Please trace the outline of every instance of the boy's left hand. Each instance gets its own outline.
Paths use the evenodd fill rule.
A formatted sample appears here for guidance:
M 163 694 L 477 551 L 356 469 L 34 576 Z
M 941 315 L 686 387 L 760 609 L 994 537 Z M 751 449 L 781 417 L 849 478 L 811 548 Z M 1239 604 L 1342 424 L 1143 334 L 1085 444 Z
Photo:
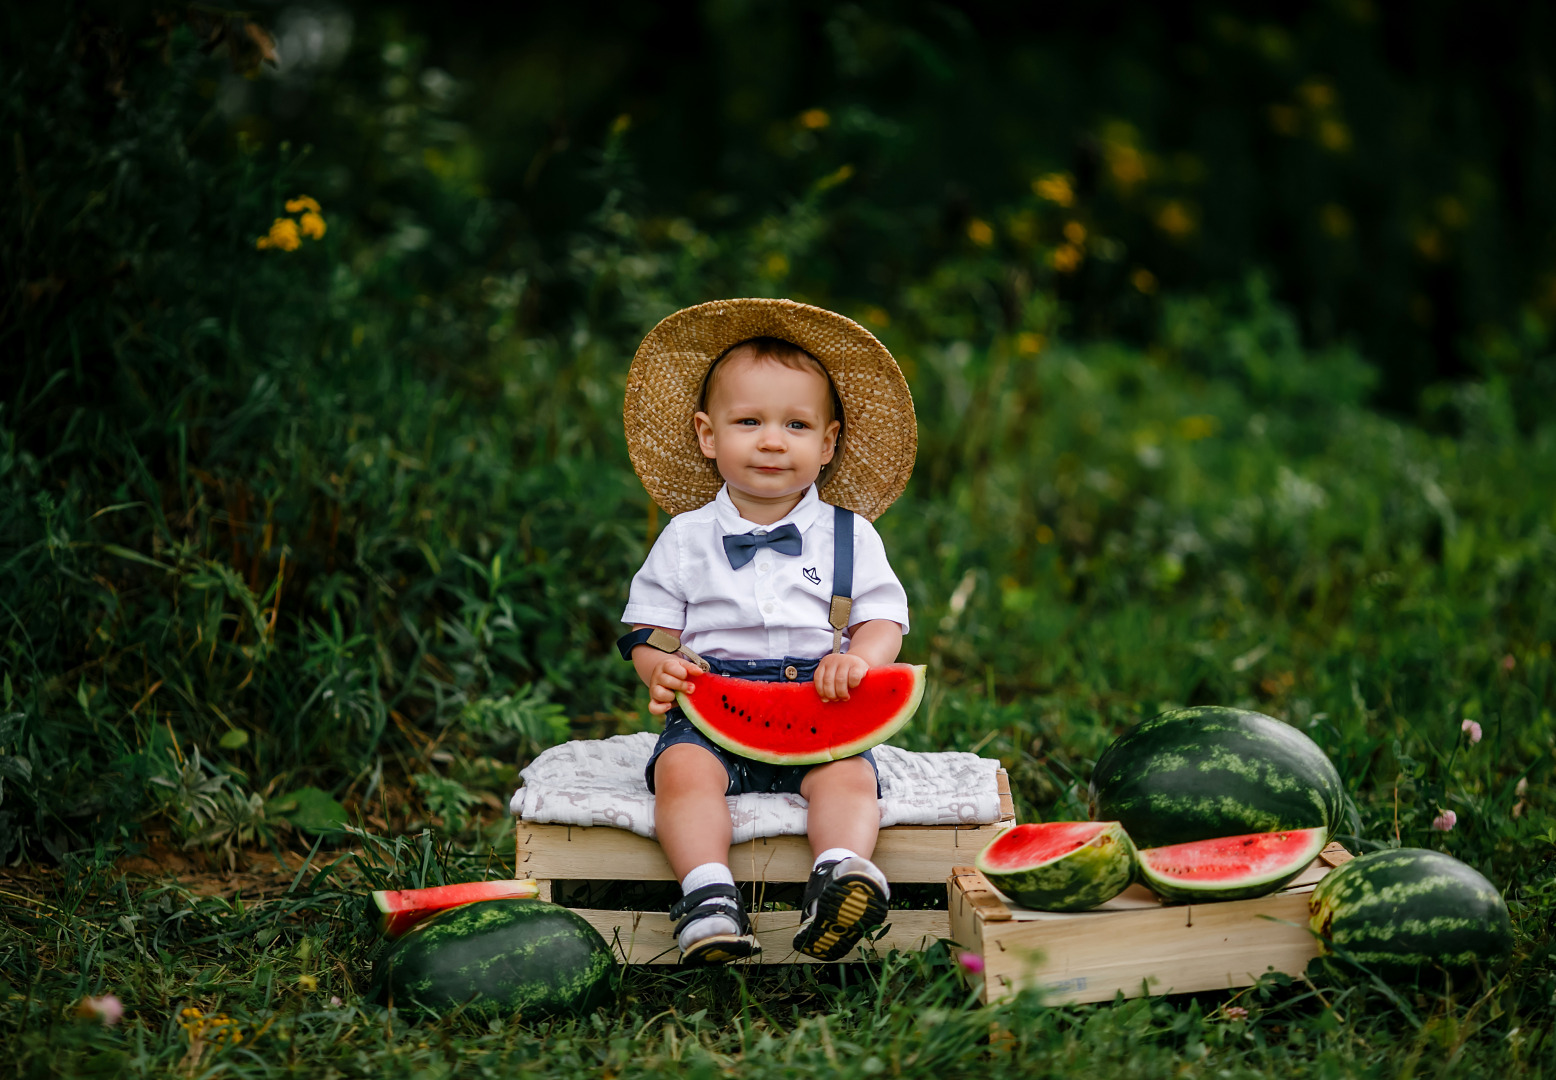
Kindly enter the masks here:
M 870 666 L 864 658 L 848 653 L 831 653 L 821 659 L 814 674 L 814 682 L 818 693 L 823 701 L 848 700 L 850 690 L 858 686 Z

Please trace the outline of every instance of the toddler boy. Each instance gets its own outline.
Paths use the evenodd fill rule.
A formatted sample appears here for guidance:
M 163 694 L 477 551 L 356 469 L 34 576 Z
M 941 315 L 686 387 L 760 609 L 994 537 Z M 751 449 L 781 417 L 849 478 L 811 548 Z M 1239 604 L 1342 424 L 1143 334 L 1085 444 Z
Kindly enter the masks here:
M 812 681 L 822 700 L 846 700 L 868 669 L 894 662 L 908 627 L 906 596 L 870 523 L 905 487 L 917 443 L 910 395 L 894 359 L 866 329 L 835 313 L 784 300 L 730 300 L 685 309 L 666 319 L 643 341 L 629 374 L 625 419 L 633 463 L 645 485 L 673 517 L 633 581 L 622 620 L 635 626 L 618 644 L 650 691 L 650 711 L 668 718 L 644 777 L 655 798 L 655 831 L 684 892 L 672 913 L 684 964 L 715 964 L 751 956 L 759 949 L 727 862 L 732 828 L 724 796 L 754 791 L 798 793 L 808 801 L 807 830 L 816 861 L 801 904 L 803 923 L 793 942 L 796 950 L 826 961 L 840 958 L 886 917 L 889 886 L 871 859 L 879 826 L 878 783 L 871 753 L 815 766 L 775 766 L 734 755 L 705 738 L 674 704 L 676 692 L 695 692 L 687 677 L 703 662 L 717 673 L 766 680 Z

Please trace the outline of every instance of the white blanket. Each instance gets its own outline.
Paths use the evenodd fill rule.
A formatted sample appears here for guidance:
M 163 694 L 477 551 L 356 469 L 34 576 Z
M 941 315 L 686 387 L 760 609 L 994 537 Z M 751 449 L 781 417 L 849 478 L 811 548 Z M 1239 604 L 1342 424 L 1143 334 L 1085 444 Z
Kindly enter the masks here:
M 528 822 L 621 827 L 646 837 L 654 838 L 654 799 L 645 786 L 644 771 L 657 737 L 645 732 L 592 741 L 573 741 L 545 750 L 521 774 L 523 784 L 510 799 L 510 811 Z M 881 826 L 991 823 L 1001 819 L 996 774 L 1000 762 L 964 752 L 916 753 L 885 745 L 873 748 L 883 796 L 880 800 Z M 761 837 L 806 834 L 806 801 L 797 794 L 745 794 L 727 798 L 737 843 Z

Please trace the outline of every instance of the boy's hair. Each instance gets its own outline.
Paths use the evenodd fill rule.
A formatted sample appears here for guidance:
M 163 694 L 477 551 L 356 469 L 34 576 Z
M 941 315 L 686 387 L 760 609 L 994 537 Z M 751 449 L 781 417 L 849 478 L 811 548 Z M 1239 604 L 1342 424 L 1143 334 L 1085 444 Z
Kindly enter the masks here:
M 698 411 L 706 411 L 716 373 L 729 355 L 743 348 L 750 348 L 753 359 L 770 361 L 794 370 L 809 370 L 821 375 L 827 384 L 829 400 L 832 413 L 829 419 L 839 420 L 841 426 L 844 419 L 841 401 L 828 371 L 812 354 L 791 342 L 776 337 L 760 336 L 738 342 L 726 349 L 715 359 L 704 378 L 698 401 Z

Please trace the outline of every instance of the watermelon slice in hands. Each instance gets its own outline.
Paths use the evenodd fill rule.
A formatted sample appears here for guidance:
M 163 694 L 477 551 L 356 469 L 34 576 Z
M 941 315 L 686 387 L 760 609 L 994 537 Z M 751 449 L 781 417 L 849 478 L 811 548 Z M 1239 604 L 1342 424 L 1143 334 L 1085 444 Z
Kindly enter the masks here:
M 414 926 L 438 912 L 473 902 L 496 899 L 536 899 L 539 894 L 538 884 L 534 879 L 474 882 L 405 890 L 383 890 L 372 892 L 368 902 L 368 915 L 375 920 L 379 931 L 391 939 L 398 938 Z
M 911 718 L 923 697 L 926 681 L 924 665 L 891 664 L 869 670 L 846 701 L 822 701 L 813 682 L 762 682 L 706 673 L 692 675 L 693 693 L 677 693 L 677 704 L 696 727 L 714 743 L 739 756 L 779 765 L 817 764 L 854 756 L 888 739 Z

